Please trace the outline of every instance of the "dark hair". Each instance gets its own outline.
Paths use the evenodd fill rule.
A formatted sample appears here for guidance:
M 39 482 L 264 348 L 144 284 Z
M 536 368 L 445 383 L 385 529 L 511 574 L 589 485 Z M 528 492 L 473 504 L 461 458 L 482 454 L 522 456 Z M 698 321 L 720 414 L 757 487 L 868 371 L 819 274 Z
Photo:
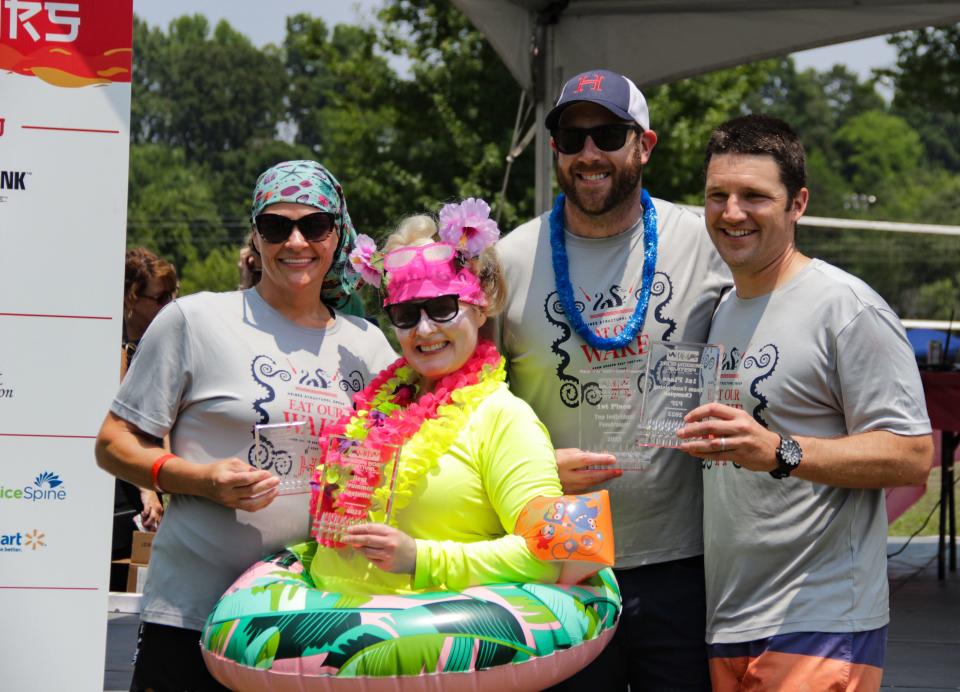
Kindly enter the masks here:
M 262 263 L 260 255 L 253 241 L 255 230 L 251 230 L 246 239 L 244 246 L 240 249 L 238 265 L 239 277 L 238 289 L 243 290 L 257 285 L 260 281 L 262 277 Z
M 124 293 L 125 301 L 135 301 L 140 293 L 153 278 L 160 280 L 163 285 L 164 292 L 173 295 L 178 289 L 178 279 L 175 267 L 169 262 L 159 257 L 151 251 L 143 247 L 127 249 L 125 260 L 125 274 Z
M 714 130 L 707 145 L 704 166 L 704 176 L 713 156 L 722 154 L 765 155 L 771 156 L 778 166 L 781 183 L 786 187 L 789 206 L 800 189 L 806 186 L 805 154 L 803 146 L 797 135 L 787 123 L 777 118 L 763 114 L 751 114 L 732 119 L 722 124 Z

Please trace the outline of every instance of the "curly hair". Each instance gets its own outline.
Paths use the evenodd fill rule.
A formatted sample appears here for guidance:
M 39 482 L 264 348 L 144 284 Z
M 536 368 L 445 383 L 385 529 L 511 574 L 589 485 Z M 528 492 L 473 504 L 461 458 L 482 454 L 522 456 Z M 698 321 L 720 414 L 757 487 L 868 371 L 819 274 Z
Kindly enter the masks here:
M 484 311 L 487 316 L 495 316 L 501 312 L 506 301 L 507 289 L 502 267 L 495 249 L 491 246 L 485 250 L 477 257 L 467 261 L 465 265 L 478 279 L 488 304 Z M 383 248 L 384 254 L 400 248 L 426 245 L 440 241 L 435 237 L 438 231 L 437 222 L 432 216 L 421 214 L 411 216 L 402 220 L 395 231 L 387 239 Z
M 124 303 L 131 303 L 136 301 L 142 291 L 153 278 L 161 282 L 164 292 L 172 296 L 178 291 L 178 277 L 174 265 L 158 256 L 147 248 L 139 247 L 126 250 L 125 266 Z

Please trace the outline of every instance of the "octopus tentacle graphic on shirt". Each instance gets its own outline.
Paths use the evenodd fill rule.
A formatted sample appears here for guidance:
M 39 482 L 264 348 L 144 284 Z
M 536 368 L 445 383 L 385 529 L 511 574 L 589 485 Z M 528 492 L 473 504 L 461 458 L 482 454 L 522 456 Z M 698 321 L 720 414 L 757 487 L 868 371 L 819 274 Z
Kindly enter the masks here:
M 560 390 L 561 401 L 570 408 L 574 408 L 579 405 L 580 397 L 580 383 L 577 377 L 567 374 L 566 370 L 572 360 L 569 353 L 560 346 L 564 343 L 569 341 L 573 333 L 564 316 L 564 311 L 556 290 L 547 295 L 544 305 L 544 310 L 547 320 L 561 330 L 561 336 L 551 344 L 551 351 L 559 357 L 560 361 L 556 369 L 557 377 L 563 381 Z M 585 303 L 576 300 L 575 306 L 582 313 L 585 308 Z
M 759 402 L 752 412 L 753 418 L 767 429 L 769 425 L 762 414 L 768 406 L 768 399 L 760 390 L 760 383 L 771 377 L 775 370 L 779 360 L 779 349 L 773 344 L 768 344 L 761 347 L 754 353 L 749 354 L 742 359 L 743 370 L 758 368 L 762 370 L 760 375 L 752 379 L 749 389 L 752 396 Z
M 725 356 L 723 361 L 722 370 L 732 372 L 736 371 L 740 362 L 742 354 L 737 347 L 733 347 Z
M 330 387 L 331 376 L 321 368 L 317 368 L 312 371 L 305 370 L 300 376 L 298 383 L 304 386 L 322 389 L 326 389 Z
M 358 392 L 366 385 L 363 377 L 359 370 L 353 370 L 352 372 L 340 381 L 339 386 L 342 391 L 347 392 Z
M 651 299 L 663 297 L 663 299 L 656 303 L 653 312 L 654 320 L 659 323 L 667 326 L 660 340 L 668 341 L 677 328 L 676 321 L 664 316 L 663 311 L 668 305 L 672 299 L 674 291 L 671 279 L 665 272 L 656 272 L 654 278 L 651 288 Z M 635 296 L 639 301 L 641 289 L 637 289 Z
M 292 378 L 290 371 L 278 368 L 276 362 L 270 356 L 260 355 L 255 357 L 251 364 L 251 370 L 253 378 L 266 392 L 266 396 L 256 399 L 253 403 L 253 409 L 260 415 L 259 424 L 266 424 L 270 422 L 269 414 L 263 405 L 276 400 L 276 391 L 267 381 L 276 378 L 288 383 Z
M 615 284 L 610 287 L 609 292 L 600 292 L 596 294 L 593 306 L 593 311 L 607 310 L 623 306 L 623 299 L 621 295 L 623 291 L 621 286 Z

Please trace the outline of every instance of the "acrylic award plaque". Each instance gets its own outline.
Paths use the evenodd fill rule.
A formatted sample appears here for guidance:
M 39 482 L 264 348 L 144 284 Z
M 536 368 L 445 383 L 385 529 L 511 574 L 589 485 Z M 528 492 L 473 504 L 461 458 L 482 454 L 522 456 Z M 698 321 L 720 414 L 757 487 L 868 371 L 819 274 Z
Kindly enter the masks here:
M 578 409 L 580 417 L 580 448 L 594 452 L 608 453 L 616 456 L 617 461 L 613 468 L 629 471 L 644 471 L 648 469 L 652 459 L 652 450 L 641 442 L 637 424 L 641 404 L 644 370 L 639 367 L 618 368 L 613 366 L 594 370 L 586 369 L 579 372 L 582 401 Z M 599 470 L 610 466 L 598 466 Z
M 311 424 L 306 420 L 280 423 L 254 425 L 254 438 L 253 465 L 260 469 L 268 470 L 280 479 L 279 490 L 280 495 L 304 494 L 309 492 L 311 477 L 320 460 L 319 449 L 319 435 L 311 435 Z
M 642 401 L 638 434 L 640 445 L 677 448 L 683 442 L 675 434 L 684 424 L 683 419 L 687 413 L 698 407 L 719 400 L 720 370 L 723 352 L 722 345 L 677 342 L 651 341 L 648 346 L 646 366 L 644 371 Z
M 335 548 L 346 547 L 342 539 L 344 530 L 353 524 L 373 522 L 386 523 L 390 520 L 399 462 L 399 446 L 386 444 L 371 444 L 342 436 L 330 435 L 322 468 L 318 472 L 316 482 L 317 502 L 313 519 L 312 534 L 320 545 Z

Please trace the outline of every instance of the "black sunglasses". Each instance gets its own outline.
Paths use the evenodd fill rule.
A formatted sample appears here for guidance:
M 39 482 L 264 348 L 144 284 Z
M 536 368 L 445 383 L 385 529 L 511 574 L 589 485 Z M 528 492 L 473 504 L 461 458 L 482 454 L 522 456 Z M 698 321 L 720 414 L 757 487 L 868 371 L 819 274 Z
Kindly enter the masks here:
M 421 311 L 425 311 L 429 319 L 435 322 L 442 323 L 448 322 L 455 318 L 459 311 L 459 299 L 457 294 L 439 296 L 425 300 L 409 301 L 393 304 L 386 306 L 387 315 L 391 323 L 396 327 L 402 329 L 408 329 L 418 325 L 421 319 Z
M 289 238 L 294 227 L 298 228 L 304 239 L 309 242 L 320 242 L 326 239 L 335 228 L 335 215 L 327 212 L 316 212 L 304 216 L 296 220 L 278 214 L 264 213 L 255 217 L 255 226 L 262 238 L 269 243 L 283 243 Z
M 151 300 L 161 307 L 164 306 L 173 300 L 176 296 L 176 291 L 172 292 L 165 292 L 158 294 L 155 296 L 143 294 L 139 296 L 139 297 Z
M 611 123 L 588 128 L 567 128 L 559 127 L 552 131 L 552 136 L 559 151 L 564 154 L 575 154 L 581 151 L 588 135 L 600 150 L 610 152 L 618 150 L 624 146 L 629 131 L 639 132 L 643 131 L 640 126 L 621 123 Z

